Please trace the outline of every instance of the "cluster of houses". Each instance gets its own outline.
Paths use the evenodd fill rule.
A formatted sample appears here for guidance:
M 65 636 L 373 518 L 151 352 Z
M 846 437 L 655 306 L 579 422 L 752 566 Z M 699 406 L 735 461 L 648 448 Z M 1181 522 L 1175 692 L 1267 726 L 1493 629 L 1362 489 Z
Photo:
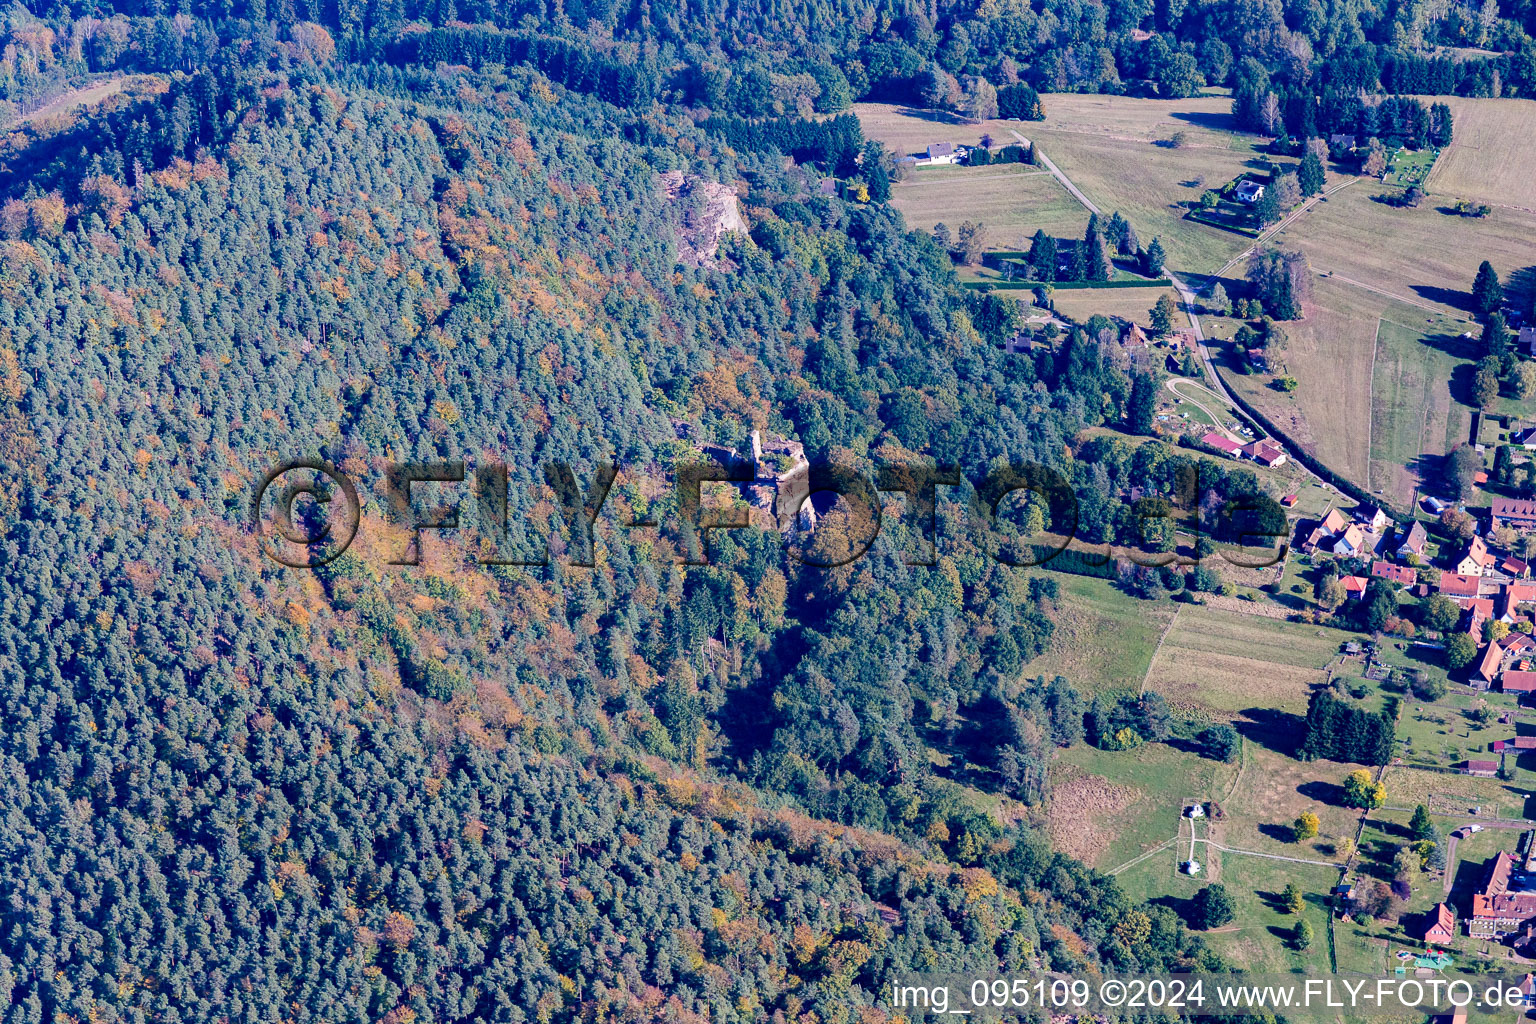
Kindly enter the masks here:
M 1532 854 L 1533 832 L 1527 831 L 1521 837 L 1518 854 L 1502 850 L 1491 861 L 1481 886 L 1471 897 L 1470 914 L 1465 922 L 1465 933 L 1473 939 L 1509 943 L 1522 955 L 1529 956 L 1536 945 L 1536 858 Z M 1454 941 L 1458 928 L 1456 914 L 1448 904 L 1441 902 L 1425 915 L 1419 925 L 1418 936 L 1431 945 L 1445 945 Z M 1476 825 L 1460 828 L 1456 834 L 1463 838 L 1479 829 Z M 1530 978 L 1528 974 L 1523 991 L 1531 993 Z
M 1202 443 L 1235 459 L 1248 458 L 1270 469 L 1283 465 L 1287 460 L 1287 456 L 1283 448 L 1268 439 L 1261 439 L 1245 444 L 1241 444 L 1213 431 L 1200 438 Z
M 1378 557 L 1394 551 L 1401 561 L 1422 559 L 1427 536 L 1423 526 L 1416 521 L 1406 530 L 1399 532 L 1383 510 L 1373 505 L 1361 505 L 1348 515 L 1338 508 L 1331 509 L 1307 534 L 1298 546 L 1307 554 L 1326 553 L 1353 558 Z

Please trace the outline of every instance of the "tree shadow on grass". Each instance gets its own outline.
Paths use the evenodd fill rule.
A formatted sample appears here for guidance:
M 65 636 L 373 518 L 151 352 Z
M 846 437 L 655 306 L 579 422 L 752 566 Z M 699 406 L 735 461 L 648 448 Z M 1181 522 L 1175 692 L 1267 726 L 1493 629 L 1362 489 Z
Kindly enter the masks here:
M 1465 312 L 1471 312 L 1471 292 L 1431 285 L 1414 285 L 1411 289 L 1421 297 L 1427 300 L 1440 303 Z
M 1267 837 L 1280 842 L 1291 843 L 1294 839 L 1294 832 L 1292 827 L 1288 825 L 1269 823 L 1263 823 L 1258 826 L 1259 832 Z
M 903 116 L 947 125 L 962 126 L 970 125 L 974 123 L 965 118 L 950 112 L 904 106 L 897 109 L 897 113 Z
M 1345 791 L 1342 785 L 1322 780 L 1315 780 L 1304 783 L 1297 787 L 1297 793 L 1309 799 L 1330 806 L 1343 806 L 1345 798 Z
M 1290 756 L 1295 752 L 1298 742 L 1304 731 L 1305 720 L 1302 716 L 1270 708 L 1247 708 L 1241 712 L 1242 718 L 1234 721 L 1233 725 L 1242 736 L 1262 746 Z
M 1234 132 L 1238 130 L 1238 126 L 1233 115 L 1229 113 L 1200 111 L 1180 111 L 1170 112 L 1169 116 L 1175 120 L 1183 121 L 1194 126 L 1220 131 Z

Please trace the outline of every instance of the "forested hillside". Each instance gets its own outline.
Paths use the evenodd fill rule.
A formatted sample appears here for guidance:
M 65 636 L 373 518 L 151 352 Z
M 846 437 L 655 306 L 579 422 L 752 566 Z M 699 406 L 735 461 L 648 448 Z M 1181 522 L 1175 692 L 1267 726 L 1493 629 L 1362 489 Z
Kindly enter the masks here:
M 771 530 L 717 533 L 710 566 L 680 566 L 676 531 L 626 532 L 623 522 L 670 513 L 670 492 L 652 487 L 687 450 L 672 421 L 729 446 L 755 428 L 799 438 L 817 458 L 953 460 L 973 477 L 1004 460 L 1055 464 L 1084 486 L 1090 534 L 1107 538 L 1133 521 L 1111 484 L 1123 451 L 1092 467 L 1063 464 L 1065 442 L 1085 426 L 1125 417 L 1133 383 L 1086 333 L 1034 359 L 1006 355 L 1007 309 L 959 288 L 944 253 L 887 207 L 820 195 L 774 151 L 737 150 L 681 115 L 627 110 L 529 71 L 322 67 L 310 54 L 292 65 L 243 68 L 219 57 L 156 96 L 124 98 L 73 124 L 13 140 L 0 207 L 0 560 L 0 1017 L 7 1021 L 132 1020 L 881 1021 L 872 994 L 897 971 L 1104 963 L 1129 969 L 1218 963 L 1166 907 L 1134 907 L 1111 881 L 1051 851 L 1024 814 L 1006 828 L 932 767 L 929 744 L 965 726 L 985 734 L 980 766 L 1021 809 L 1042 800 L 1051 749 L 1082 741 L 1085 706 L 1068 684 L 1024 679 L 1051 630 L 1052 587 L 993 558 L 946 505 L 944 557 L 916 567 L 912 531 L 888 528 L 868 556 L 832 571 L 801 567 Z M 509 465 L 512 518 L 556 537 L 549 567 L 484 566 L 464 535 L 429 536 L 421 567 L 400 567 L 381 495 L 386 462 L 496 459 Z M 357 544 L 321 572 L 287 569 L 263 557 L 245 516 L 253 485 L 279 460 L 324 457 L 355 476 L 369 499 Z M 591 569 L 574 565 L 539 467 L 563 460 L 585 481 L 605 458 L 621 464 Z M 666 196 L 661 173 L 740 189 L 751 234 L 727 234 L 714 260 L 680 265 L 678 234 L 699 210 Z M 1151 444 L 1139 469 L 1173 474 L 1167 450 Z

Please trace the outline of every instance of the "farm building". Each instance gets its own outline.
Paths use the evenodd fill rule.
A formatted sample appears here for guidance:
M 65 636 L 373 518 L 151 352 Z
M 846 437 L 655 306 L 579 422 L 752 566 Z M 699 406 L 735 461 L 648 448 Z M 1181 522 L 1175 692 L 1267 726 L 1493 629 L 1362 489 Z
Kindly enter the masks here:
M 1287 456 L 1283 449 L 1267 440 L 1257 440 L 1242 448 L 1243 453 L 1255 461 L 1269 468 L 1274 468 L 1284 464 L 1287 460 Z
M 1243 446 L 1215 432 L 1209 432 L 1200 439 L 1203 443 L 1234 458 L 1240 457 L 1243 451 Z
M 1462 769 L 1463 774 L 1480 777 L 1493 777 L 1497 775 L 1498 765 L 1495 761 L 1470 759 L 1463 762 Z
M 1505 652 L 1498 643 L 1491 643 L 1486 646 L 1475 674 L 1486 683 L 1490 685 L 1498 679 L 1502 668 Z

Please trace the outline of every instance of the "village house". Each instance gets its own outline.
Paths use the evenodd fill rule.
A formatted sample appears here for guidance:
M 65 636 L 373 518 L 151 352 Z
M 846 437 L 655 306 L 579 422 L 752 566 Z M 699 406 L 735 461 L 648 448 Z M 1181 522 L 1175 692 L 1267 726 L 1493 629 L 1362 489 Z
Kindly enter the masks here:
M 1518 343 L 1518 348 L 1530 355 L 1536 356 L 1536 326 L 1527 325 L 1520 328 Z
M 1496 615 L 1494 601 L 1490 598 L 1472 598 L 1463 604 L 1469 614 L 1466 630 L 1475 642 L 1482 644 L 1485 624 Z
M 1378 506 L 1366 504 L 1362 504 L 1355 509 L 1353 514 L 1356 522 L 1361 523 L 1369 532 L 1379 532 L 1391 523 L 1390 517 Z
M 1527 657 L 1536 652 L 1536 640 L 1526 633 L 1515 631 L 1508 634 L 1500 643 L 1510 657 L 1519 658 Z
M 1495 496 L 1492 501 L 1490 510 L 1493 529 L 1497 529 L 1504 526 L 1525 531 L 1536 530 L 1536 501 Z
M 920 166 L 954 165 L 964 163 L 969 156 L 972 147 L 945 142 L 929 144 L 925 153 L 916 157 L 915 163 Z
M 1371 572 L 1372 577 L 1382 578 L 1406 587 L 1412 587 L 1417 581 L 1417 570 L 1409 567 L 1398 566 L 1384 560 L 1377 560 L 1372 563 Z
M 1331 542 L 1348 527 L 1348 520 L 1340 510 L 1335 508 L 1330 510 L 1308 535 L 1301 548 L 1308 553 L 1313 553 L 1325 547 L 1332 547 Z
M 1529 564 L 1524 560 L 1511 556 L 1506 556 L 1499 564 L 1498 569 L 1511 577 L 1522 578 L 1529 574 Z
M 1439 592 L 1464 605 L 1465 600 L 1474 598 L 1478 595 L 1480 584 L 1479 577 L 1448 572 L 1441 574 L 1439 585 Z
M 1263 196 L 1266 186 L 1262 183 L 1246 178 L 1234 191 L 1233 196 L 1236 201 L 1251 205 L 1255 203 Z
M 1369 583 L 1366 578 L 1354 575 L 1344 576 L 1340 581 L 1348 600 L 1358 600 L 1363 598 Z
M 1284 464 L 1287 460 L 1287 456 L 1283 449 L 1267 440 L 1257 440 L 1242 448 L 1243 453 L 1255 461 L 1269 468 L 1274 468 Z
M 1397 558 L 1406 561 L 1411 557 L 1421 560 L 1424 558 L 1425 547 L 1427 540 L 1427 531 L 1421 522 L 1415 520 L 1402 536 L 1397 551 Z
M 1448 944 L 1454 940 L 1456 923 L 1454 913 L 1444 902 L 1439 902 L 1426 917 L 1426 925 L 1421 934 L 1423 941 L 1430 944 Z
M 1482 538 L 1474 536 L 1469 544 L 1468 549 L 1456 566 L 1456 572 L 1461 575 L 1476 576 L 1481 576 L 1496 564 L 1497 558 L 1491 554 Z
M 1333 553 L 1347 557 L 1355 557 L 1365 553 L 1368 534 L 1359 524 L 1351 524 L 1346 529 L 1335 541 L 1332 547 Z

